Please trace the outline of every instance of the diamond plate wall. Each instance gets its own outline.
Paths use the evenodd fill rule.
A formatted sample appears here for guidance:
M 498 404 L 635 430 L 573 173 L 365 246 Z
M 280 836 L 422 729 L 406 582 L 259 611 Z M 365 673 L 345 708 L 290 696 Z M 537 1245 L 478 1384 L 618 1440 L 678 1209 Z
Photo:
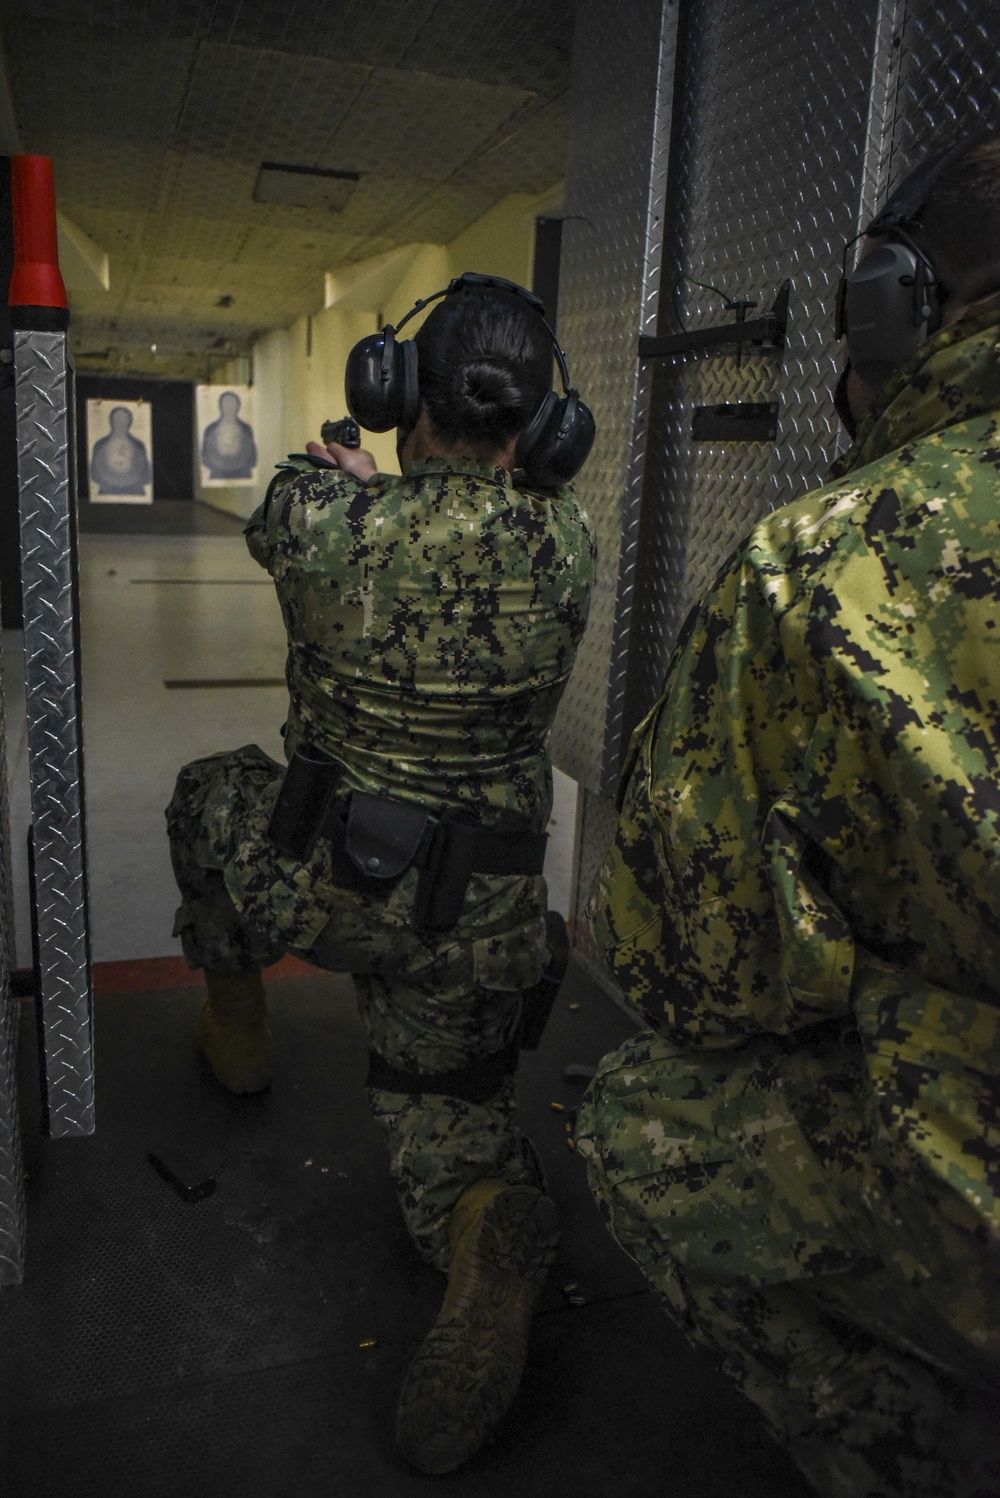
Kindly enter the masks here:
M 651 5 L 582 0 L 577 11 L 571 99 L 571 146 L 567 172 L 559 305 L 559 338 L 569 353 L 572 376 L 595 413 L 599 433 L 594 450 L 577 483 L 577 491 L 594 524 L 599 546 L 598 576 L 589 626 L 553 732 L 553 762 L 591 791 L 606 787 L 604 715 L 595 711 L 595 694 L 608 685 L 610 703 L 623 683 L 641 494 L 650 373 L 636 365 L 635 342 L 639 331 L 655 331 L 664 198 L 671 123 L 673 62 L 677 36 L 677 4 Z
M 16 330 L 14 344 L 28 738 L 40 1015 L 48 1133 L 54 1138 L 88 1134 L 94 1127 L 91 977 L 88 931 L 77 631 L 78 624 L 70 385 L 66 334 Z
M 584 2 L 577 15 L 567 210 L 584 218 L 567 227 L 567 254 L 560 297 L 561 335 L 574 356 L 576 376 L 602 423 L 601 439 L 580 486 L 599 533 L 603 557 L 593 622 L 556 732 L 556 762 L 581 781 L 587 794 L 579 859 L 580 906 L 614 822 L 602 797 L 611 796 L 630 729 L 657 699 L 681 622 L 758 517 L 819 484 L 841 441 L 831 399 L 837 369 L 833 305 L 843 249 L 917 160 L 1000 110 L 995 60 L 1000 4 L 991 0 L 834 0 L 820 8 L 772 0 L 684 0 L 646 7 L 594 5 Z M 784 353 L 715 357 L 691 353 L 635 365 L 636 337 L 654 323 L 661 336 L 728 319 L 724 299 L 744 295 L 766 310 L 785 277 L 793 281 L 789 335 Z M 780 403 L 777 443 L 695 442 L 690 433 L 694 406 L 762 400 Z M 659 263 L 651 202 L 662 196 L 665 175 L 667 208 Z M 670 90 L 663 37 L 673 34 L 673 119 L 664 116 Z M 653 66 L 658 67 L 658 104 L 651 107 Z M 656 39 L 654 10 L 660 10 L 664 28 Z M 644 141 L 653 159 L 636 160 Z
M 664 255 L 660 334 L 732 320 L 719 297 L 692 282 L 710 283 L 731 297 L 750 297 L 767 308 L 786 277 L 792 281 L 789 333 L 784 354 L 683 355 L 656 361 L 642 528 L 642 573 L 636 584 L 635 618 L 619 754 L 630 730 L 659 694 L 673 643 L 687 612 L 758 517 L 819 483 L 840 440 L 831 395 L 837 372 L 833 306 L 844 244 L 857 230 L 877 9 L 872 0 L 839 0 L 815 10 L 764 0 L 752 7 L 725 0 L 692 0 L 679 69 L 684 75 Z M 690 435 L 694 406 L 744 401 L 779 401 L 778 442 L 695 442 Z
M 843 249 L 916 161 L 997 110 L 993 42 L 1000 26 L 1000 7 L 993 0 L 945 5 L 922 0 L 840 0 L 816 10 L 763 0 L 750 7 L 731 0 L 690 0 L 678 72 L 683 81 L 670 183 L 659 324 L 661 334 L 726 319 L 721 301 L 683 278 L 694 278 L 767 306 L 786 275 L 793 283 L 789 336 L 783 355 L 692 356 L 656 361 L 634 618 L 619 753 L 630 729 L 658 697 L 673 644 L 687 611 L 758 517 L 819 484 L 841 441 L 831 399 L 838 366 L 832 314 Z M 780 402 L 778 443 L 697 443 L 689 436 L 694 406 L 761 399 Z M 615 687 L 609 685 L 609 723 L 615 711 Z
M 995 130 L 1000 122 L 1000 77 L 997 66 L 997 46 L 1000 35 L 1000 2 L 993 0 L 906 0 L 900 38 L 899 78 L 887 188 L 891 187 L 927 153 L 988 122 Z
M 16 1079 L 18 1020 L 18 1003 L 12 994 L 10 977 L 15 965 L 15 941 L 10 852 L 10 837 L 7 765 L 3 712 L 3 684 L 0 670 L 0 1284 L 19 1283 L 23 1276 L 25 1236 L 25 1204 Z

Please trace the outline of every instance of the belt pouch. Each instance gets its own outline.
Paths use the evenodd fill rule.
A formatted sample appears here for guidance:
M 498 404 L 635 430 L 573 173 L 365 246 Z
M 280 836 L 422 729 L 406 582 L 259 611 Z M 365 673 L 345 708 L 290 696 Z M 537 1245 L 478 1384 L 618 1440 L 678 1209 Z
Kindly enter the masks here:
M 306 862 L 311 856 L 318 837 L 332 814 L 335 797 L 344 769 L 342 764 L 319 750 L 297 748 L 288 764 L 268 826 L 267 835 L 280 854 L 299 863 Z
M 351 863 L 357 871 L 368 878 L 386 881 L 397 881 L 416 856 L 431 818 L 430 813 L 421 807 L 385 796 L 354 791 L 351 795 L 345 838 L 345 850 Z

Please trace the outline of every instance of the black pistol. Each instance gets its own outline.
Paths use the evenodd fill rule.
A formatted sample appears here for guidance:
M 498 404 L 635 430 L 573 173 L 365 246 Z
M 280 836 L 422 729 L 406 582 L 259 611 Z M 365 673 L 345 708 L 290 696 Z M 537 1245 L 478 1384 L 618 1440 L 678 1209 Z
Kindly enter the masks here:
M 340 420 L 334 421 L 328 420 L 323 423 L 321 429 L 321 437 L 324 445 L 333 442 L 350 449 L 360 449 L 361 439 L 359 424 L 352 417 L 346 417 Z

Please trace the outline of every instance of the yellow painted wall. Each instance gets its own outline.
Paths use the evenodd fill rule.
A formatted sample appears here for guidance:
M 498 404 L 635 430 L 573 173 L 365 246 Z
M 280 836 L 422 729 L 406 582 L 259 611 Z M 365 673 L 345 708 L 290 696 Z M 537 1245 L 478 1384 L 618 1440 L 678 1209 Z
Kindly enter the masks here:
M 255 485 L 195 490 L 199 500 L 245 517 L 260 503 L 276 463 L 286 452 L 301 451 L 309 438 L 319 440 L 321 421 L 346 416 L 343 386 L 346 357 L 356 340 L 380 328 L 379 318 L 396 323 L 419 298 L 445 286 L 451 278 L 468 269 L 497 274 L 529 286 L 533 267 L 535 218 L 559 205 L 561 187 L 539 196 L 515 194 L 505 198 L 448 245 L 414 244 L 327 276 L 326 308 L 311 318 L 311 355 L 306 354 L 309 341 L 308 319 L 301 319 L 290 328 L 271 332 L 259 341 L 253 350 L 254 414 L 260 461 Z M 362 435 L 382 471 L 397 472 L 394 431 Z M 405 336 L 413 336 L 426 312 L 406 324 Z M 243 365 L 225 371 L 222 378 L 241 378 Z
M 536 218 L 551 210 L 561 198 L 561 188 L 540 196 L 513 194 L 502 200 L 448 245 L 449 278 L 465 271 L 474 271 L 503 276 L 530 288 L 533 269 Z

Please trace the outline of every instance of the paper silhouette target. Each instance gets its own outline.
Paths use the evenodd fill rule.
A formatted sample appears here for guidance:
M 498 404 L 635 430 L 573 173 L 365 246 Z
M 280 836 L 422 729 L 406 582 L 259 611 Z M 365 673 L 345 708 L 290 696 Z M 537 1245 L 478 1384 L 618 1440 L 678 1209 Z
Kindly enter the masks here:
M 259 462 L 253 425 L 252 392 L 250 387 L 221 385 L 199 385 L 196 390 L 197 428 L 201 483 L 204 488 L 253 484 Z
M 153 498 L 153 458 L 150 404 L 144 401 L 89 399 L 86 404 L 89 463 L 88 495 L 91 502 L 151 503 Z

